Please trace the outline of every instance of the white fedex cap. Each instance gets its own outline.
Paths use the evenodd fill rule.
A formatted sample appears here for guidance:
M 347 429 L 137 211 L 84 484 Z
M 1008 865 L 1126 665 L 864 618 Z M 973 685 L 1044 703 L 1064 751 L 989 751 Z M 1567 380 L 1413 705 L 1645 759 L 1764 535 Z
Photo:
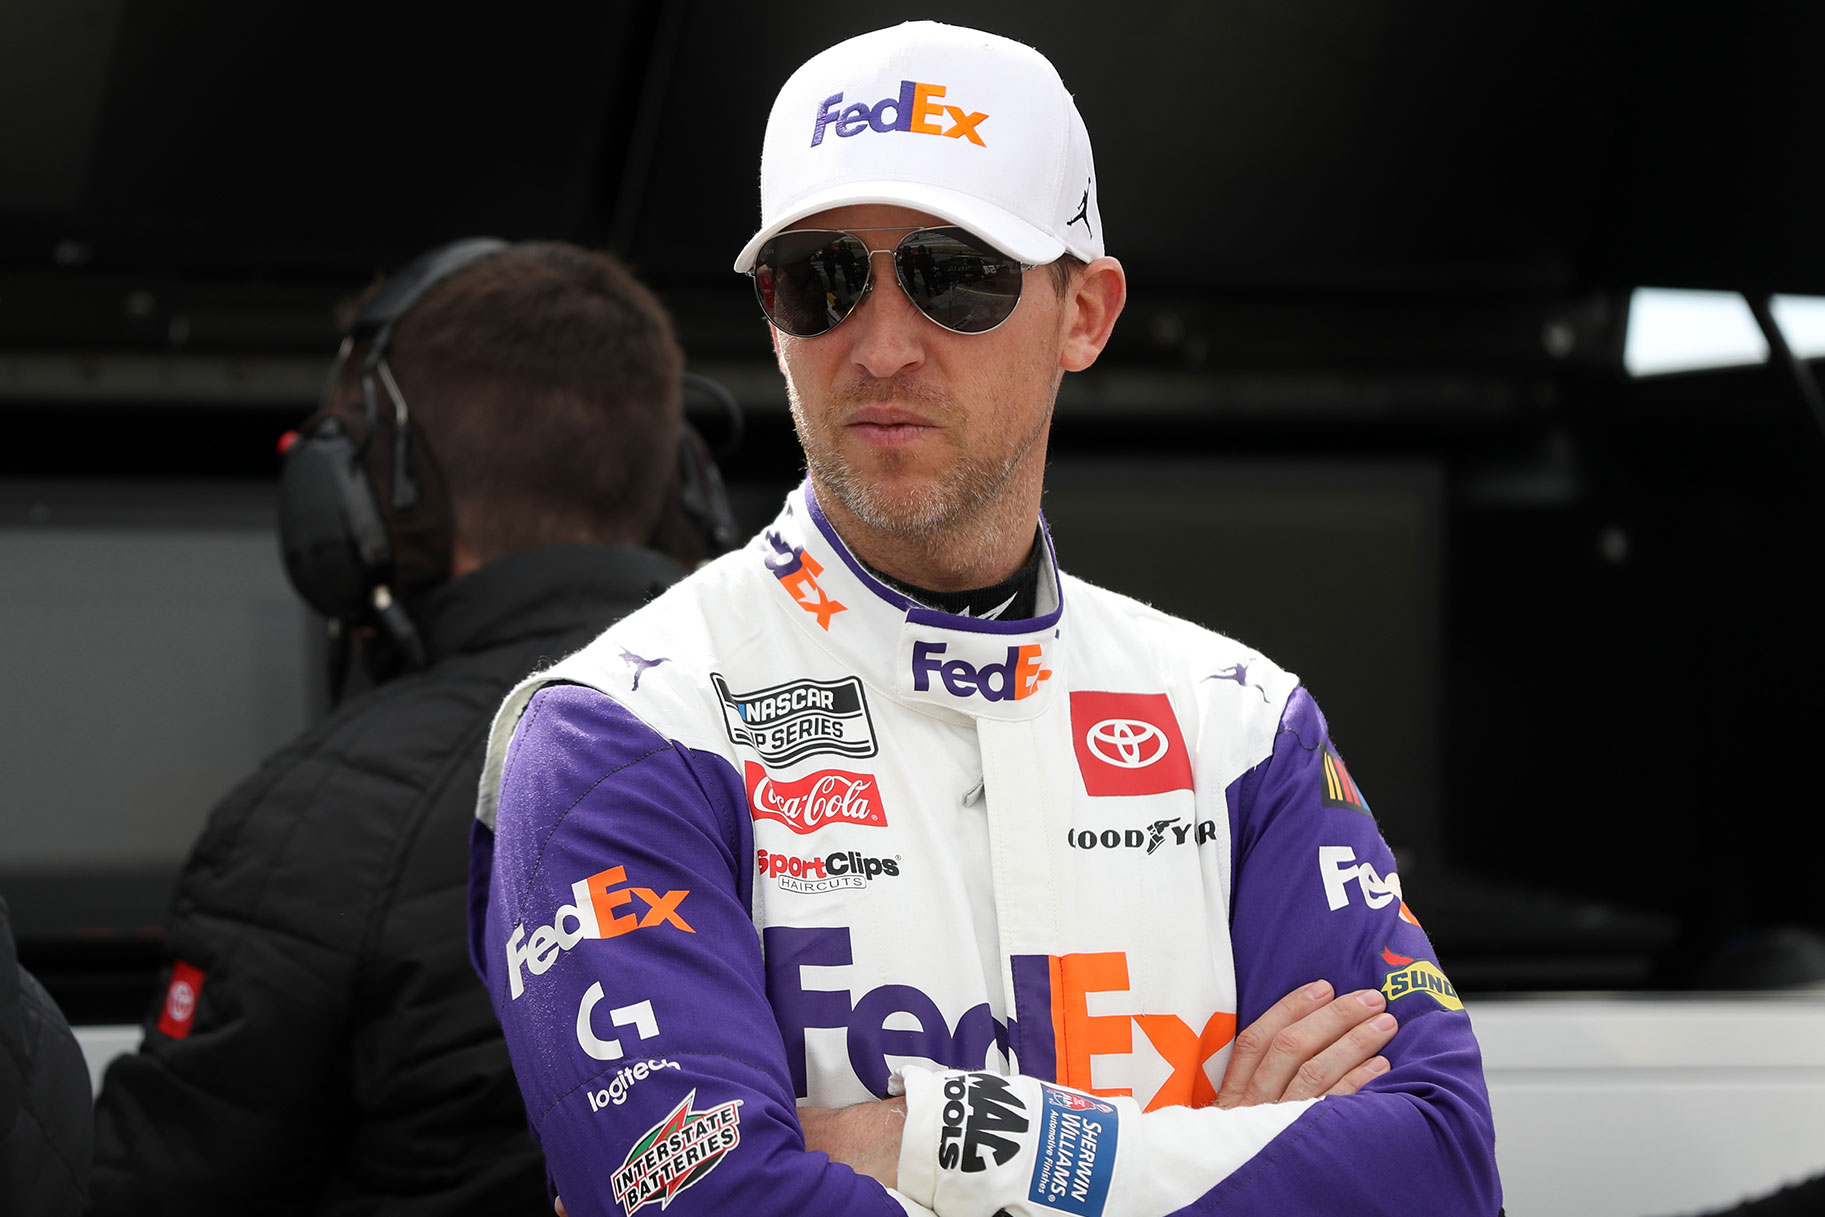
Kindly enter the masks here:
M 1087 261 L 1102 255 L 1104 247 L 1089 137 L 1071 97 L 1051 63 L 1033 48 L 992 34 L 919 20 L 852 38 L 813 56 L 788 79 L 773 105 L 765 136 L 760 171 L 762 226 L 739 254 L 734 270 L 750 271 L 761 244 L 813 213 L 848 204 L 895 204 L 930 213 L 968 230 L 1019 261 L 1044 265 L 1067 251 Z

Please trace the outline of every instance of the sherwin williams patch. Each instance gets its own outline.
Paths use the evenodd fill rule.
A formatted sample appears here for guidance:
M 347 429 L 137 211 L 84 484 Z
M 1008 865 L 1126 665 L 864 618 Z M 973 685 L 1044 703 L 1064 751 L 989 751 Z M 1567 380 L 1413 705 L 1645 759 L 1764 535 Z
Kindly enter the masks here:
M 1080 1217 L 1095 1217 L 1103 1212 L 1112 1175 L 1118 1140 L 1119 1124 L 1115 1107 L 1085 1096 L 1042 1083 L 1045 1098 L 1035 1164 L 1029 1188 L 1029 1200 Z

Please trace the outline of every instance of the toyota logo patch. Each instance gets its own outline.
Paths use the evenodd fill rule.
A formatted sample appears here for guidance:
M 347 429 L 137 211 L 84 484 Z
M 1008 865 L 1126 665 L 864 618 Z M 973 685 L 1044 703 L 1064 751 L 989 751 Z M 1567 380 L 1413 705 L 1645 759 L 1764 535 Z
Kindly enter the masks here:
M 1072 742 L 1086 793 L 1094 797 L 1151 795 L 1192 789 L 1191 761 L 1180 727 L 1167 694 L 1093 691 L 1073 691 L 1069 694 Z
M 1098 759 L 1123 769 L 1141 769 L 1152 765 L 1164 757 L 1170 745 L 1161 729 L 1148 722 L 1125 718 L 1101 720 L 1085 734 L 1085 745 Z

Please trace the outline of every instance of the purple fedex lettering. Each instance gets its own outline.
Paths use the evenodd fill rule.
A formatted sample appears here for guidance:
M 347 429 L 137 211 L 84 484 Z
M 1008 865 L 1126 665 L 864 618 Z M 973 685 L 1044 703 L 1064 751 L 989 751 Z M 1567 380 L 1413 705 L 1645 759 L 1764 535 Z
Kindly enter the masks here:
M 940 676 L 947 692 L 956 697 L 968 697 L 979 694 L 988 701 L 1022 700 L 1036 692 L 1040 683 L 1051 676 L 1051 669 L 1043 667 L 1043 647 L 1037 643 L 1008 647 L 1004 664 L 984 664 L 980 669 L 963 659 L 943 660 L 946 643 L 915 640 L 912 661 L 914 691 L 923 692 L 930 690 L 932 675 Z
M 811 146 L 819 146 L 827 128 L 833 126 L 838 137 L 851 137 L 866 128 L 879 133 L 891 131 L 910 131 L 915 99 L 915 81 L 903 80 L 898 95 L 884 98 L 871 107 L 861 103 L 841 108 L 844 94 L 839 92 L 823 100 L 815 120 Z
M 945 102 L 946 86 L 903 79 L 898 94 L 881 99 L 872 105 L 858 102 L 843 107 L 844 93 L 831 94 L 818 105 L 810 144 L 814 147 L 822 143 L 827 130 L 833 130 L 838 138 L 849 138 L 870 130 L 877 133 L 900 132 L 966 140 L 979 147 L 988 147 L 979 129 L 989 115 Z
M 763 555 L 763 561 L 776 577 L 782 578 L 795 572 L 803 566 L 803 552 L 801 548 L 791 546 L 777 530 L 768 530 L 764 537 L 775 552 L 773 555 Z
M 883 985 L 866 993 L 852 1003 L 850 991 L 805 988 L 803 968 L 846 966 L 853 962 L 850 933 L 847 927 L 809 928 L 774 926 L 763 930 L 768 997 L 783 1036 L 796 1096 L 807 1097 L 806 1031 L 812 1027 L 846 1029 L 849 1061 L 859 1081 L 871 1092 L 885 1098 L 891 1069 L 887 1056 L 923 1058 L 948 1068 L 985 1069 L 991 1044 L 1007 1053 L 1009 1029 L 994 1019 L 986 1002 L 967 1010 L 952 1030 L 932 998 L 907 985 Z M 917 1029 L 887 1026 L 889 1022 L 904 1023 L 909 1017 Z

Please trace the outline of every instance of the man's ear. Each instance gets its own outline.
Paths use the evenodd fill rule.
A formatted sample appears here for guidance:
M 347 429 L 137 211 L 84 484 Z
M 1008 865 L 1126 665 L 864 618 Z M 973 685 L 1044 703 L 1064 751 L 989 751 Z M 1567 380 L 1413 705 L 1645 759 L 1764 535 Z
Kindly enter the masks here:
M 1075 277 L 1071 291 L 1066 300 L 1065 334 L 1060 357 L 1060 366 L 1066 371 L 1081 371 L 1091 366 L 1105 347 L 1125 303 L 1126 293 L 1125 273 L 1119 261 L 1104 255 L 1087 264 Z
M 478 569 L 483 565 L 481 561 L 460 537 L 453 538 L 451 546 L 452 559 L 450 577 L 457 578 Z

